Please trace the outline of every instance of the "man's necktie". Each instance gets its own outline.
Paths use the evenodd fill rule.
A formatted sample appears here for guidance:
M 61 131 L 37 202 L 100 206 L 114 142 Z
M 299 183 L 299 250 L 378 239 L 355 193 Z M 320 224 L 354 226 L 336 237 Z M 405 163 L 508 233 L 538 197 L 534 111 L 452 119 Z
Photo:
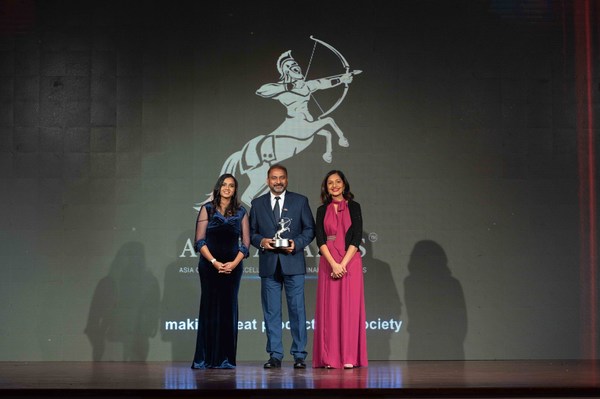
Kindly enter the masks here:
M 279 222 L 281 217 L 280 207 L 279 203 L 280 197 L 276 196 L 278 197 L 275 197 L 275 202 L 276 200 L 273 210 L 273 212 L 276 222 Z

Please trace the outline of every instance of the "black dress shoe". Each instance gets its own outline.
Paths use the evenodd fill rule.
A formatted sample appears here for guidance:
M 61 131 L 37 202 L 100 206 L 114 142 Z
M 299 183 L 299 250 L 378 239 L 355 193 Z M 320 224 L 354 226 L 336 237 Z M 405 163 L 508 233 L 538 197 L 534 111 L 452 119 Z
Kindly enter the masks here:
M 304 359 L 297 358 L 294 362 L 294 366 L 292 366 L 296 369 L 305 369 L 306 367 L 306 365 Z
M 268 361 L 264 364 L 264 368 L 266 369 L 279 368 L 281 367 L 281 362 L 280 360 L 276 358 L 270 357 Z

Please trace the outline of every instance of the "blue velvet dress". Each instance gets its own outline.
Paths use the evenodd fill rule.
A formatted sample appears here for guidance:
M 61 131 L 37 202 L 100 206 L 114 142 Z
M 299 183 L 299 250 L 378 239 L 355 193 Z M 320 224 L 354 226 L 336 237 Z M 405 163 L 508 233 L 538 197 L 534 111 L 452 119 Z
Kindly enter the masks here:
M 229 274 L 220 274 L 207 259 L 201 255 L 198 267 L 201 286 L 201 295 L 196 348 L 192 368 L 196 369 L 215 368 L 234 368 L 236 364 L 236 356 L 238 329 L 238 295 L 243 269 L 242 262 Z M 239 252 L 243 253 L 244 257 L 248 257 L 248 247 L 242 242 L 242 222 L 246 211 L 242 206 L 236 214 L 230 217 L 225 217 L 217 211 L 210 217 L 206 229 L 205 237 L 196 242 L 196 248 L 198 252 L 203 245 L 207 245 L 212 255 L 219 261 L 224 263 L 235 259 Z M 211 204 L 205 204 L 208 214 L 212 213 Z

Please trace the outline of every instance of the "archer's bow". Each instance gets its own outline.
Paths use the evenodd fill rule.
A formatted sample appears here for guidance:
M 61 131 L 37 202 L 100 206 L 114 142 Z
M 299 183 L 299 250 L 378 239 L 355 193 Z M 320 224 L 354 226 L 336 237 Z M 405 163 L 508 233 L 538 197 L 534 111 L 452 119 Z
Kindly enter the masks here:
M 331 45 L 311 35 L 310 38 L 315 41 L 315 47 L 316 43 L 320 43 L 334 53 L 338 58 L 341 62 L 345 70 L 345 74 L 350 73 L 350 65 L 342 54 L 336 49 Z M 344 90 L 341 96 L 332 107 L 322 113 L 317 119 L 321 119 L 325 117 L 334 111 L 343 101 L 349 89 L 349 84 L 344 82 Z M 314 53 L 314 46 L 313 51 L 305 76 L 305 79 L 308 74 Z M 354 74 L 358 74 L 362 72 L 358 70 L 351 73 Z

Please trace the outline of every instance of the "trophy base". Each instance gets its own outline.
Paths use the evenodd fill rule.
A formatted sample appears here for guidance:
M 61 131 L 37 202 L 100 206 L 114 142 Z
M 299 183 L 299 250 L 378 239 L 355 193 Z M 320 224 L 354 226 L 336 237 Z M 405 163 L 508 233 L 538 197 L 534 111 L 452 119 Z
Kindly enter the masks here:
M 274 243 L 272 245 L 273 247 L 278 248 L 286 248 L 290 246 L 289 239 L 284 239 L 278 238 L 280 239 L 274 239 Z

